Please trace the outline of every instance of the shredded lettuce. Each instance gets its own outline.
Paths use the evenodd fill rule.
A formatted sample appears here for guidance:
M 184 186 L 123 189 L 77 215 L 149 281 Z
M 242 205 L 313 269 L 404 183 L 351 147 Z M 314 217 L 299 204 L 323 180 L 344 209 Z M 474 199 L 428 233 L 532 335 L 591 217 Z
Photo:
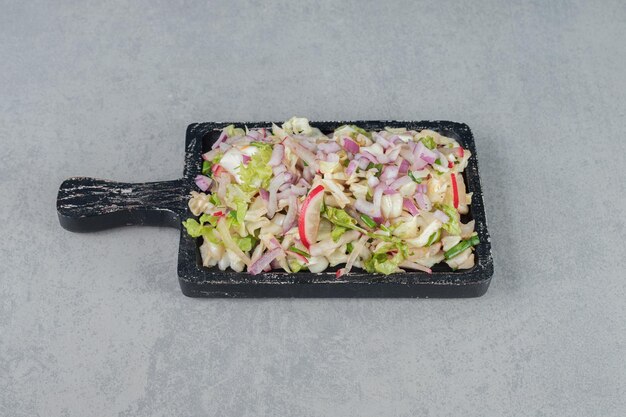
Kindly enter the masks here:
M 250 235 L 242 238 L 235 235 L 234 237 L 233 235 L 233 239 L 237 244 L 237 245 L 243 252 L 247 252 L 251 251 L 254 246 L 255 246 L 257 242 L 256 238 Z
M 347 230 L 345 227 L 340 226 L 336 226 L 332 229 L 331 233 L 331 237 L 334 242 L 337 242 L 339 239 Z
M 366 131 L 366 130 L 355 125 L 343 125 L 335 129 L 334 134 L 336 136 L 348 136 L 353 139 L 360 134 L 361 134 L 371 139 L 373 133 Z
M 313 131 L 312 127 L 309 125 L 309 121 L 305 118 L 293 117 L 282 125 L 282 129 L 289 134 L 299 134 L 310 135 Z
M 364 268 L 367 272 L 374 273 L 379 273 L 387 275 L 398 271 L 400 262 L 401 264 L 409 255 L 407 245 L 401 242 L 393 242 L 395 243 L 383 245 L 378 251 L 373 253 L 371 257 L 364 264 Z M 395 250 L 395 252 L 391 257 L 388 253 Z
M 438 206 L 449 218 L 448 222 L 442 225 L 442 228 L 452 235 L 460 235 L 461 231 L 458 211 L 454 207 L 446 204 L 442 204 Z
M 238 128 L 234 128 L 236 127 L 232 124 L 227 126 L 223 129 L 226 133 L 228 137 L 242 136 L 246 135 L 244 129 Z
M 221 206 L 222 204 L 217 194 L 211 194 L 209 197 L 209 202 L 210 202 L 215 206 Z
M 203 214 L 198 221 L 192 218 L 187 219 L 182 223 L 185 228 L 187 232 L 191 237 L 196 238 L 201 236 L 207 239 L 213 243 L 220 243 L 220 240 L 218 236 L 215 231 L 215 227 L 218 218 L 214 216 Z
M 288 262 L 289 267 L 293 273 L 297 273 L 298 272 L 304 268 L 306 268 L 305 265 L 304 265 L 297 261 L 293 259 L 289 259 Z
M 360 231 L 365 233 L 365 231 L 357 225 L 357 221 L 348 214 L 345 210 L 333 207 L 326 206 L 324 210 L 323 216 L 335 225 L 341 227 L 345 229 L 351 229 Z
M 428 136 L 421 138 L 421 142 L 429 149 L 431 149 L 431 150 L 436 148 L 436 144 L 433 137 L 429 136 Z
M 272 167 L 268 165 L 273 150 L 271 145 L 263 143 L 262 146 L 258 146 L 258 151 L 252 155 L 250 161 L 245 165 L 239 165 L 239 174 L 242 182 L 241 187 L 245 192 L 256 192 L 260 188 L 269 188 L 269 184 L 273 173 Z M 258 144 L 259 142 L 254 142 Z

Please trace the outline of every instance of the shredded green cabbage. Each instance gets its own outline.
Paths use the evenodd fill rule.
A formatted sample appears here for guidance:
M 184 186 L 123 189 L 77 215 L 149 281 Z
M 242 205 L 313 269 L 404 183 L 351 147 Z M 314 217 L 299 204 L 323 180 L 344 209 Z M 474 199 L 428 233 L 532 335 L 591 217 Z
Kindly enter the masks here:
M 440 209 L 449 217 L 449 221 L 441 226 L 442 228 L 452 235 L 460 235 L 461 233 L 460 223 L 458 211 L 454 207 L 450 205 L 445 204 L 441 204 Z
M 340 226 L 336 226 L 332 229 L 331 233 L 331 237 L 334 242 L 337 242 L 339 239 L 347 230 L 345 227 Z
M 379 273 L 387 275 L 399 271 L 399 266 L 408 256 L 408 249 L 405 243 L 397 242 L 396 243 L 383 245 L 379 250 L 372 254 L 372 255 L 364 264 L 364 268 L 367 272 L 374 273 Z M 389 256 L 388 252 L 392 251 L 396 251 L 393 256 Z
M 263 143 L 264 146 L 258 146 L 258 151 L 253 155 L 247 165 L 243 164 L 239 166 L 239 175 L 242 181 L 241 188 L 247 192 L 257 192 L 261 188 L 268 188 L 273 173 L 272 168 L 268 163 L 271 157 L 273 149 L 271 145 Z M 254 142 L 258 144 L 259 142 Z
M 436 148 L 436 144 L 433 137 L 429 136 L 428 136 L 421 138 L 421 142 L 429 149 L 431 149 L 431 150 Z
M 244 129 L 240 128 L 237 128 L 232 124 L 227 126 L 222 130 L 226 131 L 228 137 L 242 136 L 246 135 Z

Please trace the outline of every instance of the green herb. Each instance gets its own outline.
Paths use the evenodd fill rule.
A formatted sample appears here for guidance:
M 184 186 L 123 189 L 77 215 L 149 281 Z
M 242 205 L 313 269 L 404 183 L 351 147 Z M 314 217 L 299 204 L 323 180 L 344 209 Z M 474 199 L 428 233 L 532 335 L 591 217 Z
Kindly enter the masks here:
M 299 249 L 294 246 L 291 246 L 288 250 L 292 252 L 296 253 L 303 256 L 307 258 L 310 258 L 311 256 L 310 254 L 304 251 Z
M 377 227 L 377 223 L 370 217 L 364 214 L 363 213 L 360 217 L 363 222 L 369 227 L 371 228 L 375 228 Z
M 347 242 L 347 252 L 348 254 L 352 253 L 353 249 L 353 245 L 350 241 L 348 244 Z
M 381 174 L 383 169 L 383 164 L 375 164 L 371 162 L 370 162 L 366 168 L 366 170 L 371 170 L 369 169 L 375 168 L 377 171 L 376 177 L 380 177 Z
M 441 236 L 441 229 L 438 229 L 437 231 L 431 234 L 425 246 L 429 247 L 430 246 L 439 240 Z
M 441 162 L 439 158 L 437 158 L 434 162 L 435 164 L 440 165 L 441 165 Z
M 415 182 L 418 184 L 421 184 L 423 180 L 423 178 L 416 178 L 413 173 L 413 172 L 409 170 L 407 175 Z
M 445 259 L 449 259 L 453 258 L 461 253 L 470 247 L 478 245 L 480 242 L 478 236 L 474 235 L 468 239 L 460 242 L 456 245 L 449 249 L 448 251 L 444 252 Z

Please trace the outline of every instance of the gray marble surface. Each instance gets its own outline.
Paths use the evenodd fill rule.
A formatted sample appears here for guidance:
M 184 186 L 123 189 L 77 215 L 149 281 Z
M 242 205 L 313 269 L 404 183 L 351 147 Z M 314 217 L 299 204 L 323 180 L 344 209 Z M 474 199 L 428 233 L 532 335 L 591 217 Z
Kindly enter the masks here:
M 46 1 L 3 1 L 0 16 L 0 156 L 0 416 L 540 416 L 622 416 L 626 414 L 625 140 L 626 108 L 626 4 L 622 1 L 578 1 L 530 2 L 484 1 L 469 2 L 359 1 L 338 2 Z M 177 178 L 182 173 L 184 128 L 194 121 L 283 119 L 295 114 L 315 119 L 447 119 L 468 122 L 476 136 L 496 270 L 490 291 L 483 298 L 463 300 L 201 300 L 182 297 L 176 280 L 177 233 L 174 229 L 130 228 L 93 234 L 72 234 L 59 228 L 55 210 L 56 187 L 68 176 L 81 175 L 136 182 Z

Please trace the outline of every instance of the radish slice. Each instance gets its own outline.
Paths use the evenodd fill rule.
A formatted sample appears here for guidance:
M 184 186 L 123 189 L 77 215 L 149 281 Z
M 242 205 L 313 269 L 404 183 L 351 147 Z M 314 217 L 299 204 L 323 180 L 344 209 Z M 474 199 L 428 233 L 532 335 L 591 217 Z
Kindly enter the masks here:
M 301 208 L 298 223 L 300 239 L 303 245 L 308 249 L 312 243 L 316 243 L 321 218 L 320 215 L 324 194 L 324 185 L 318 185 L 311 191 L 304 201 Z
M 451 179 L 453 194 L 453 204 L 455 208 L 458 208 L 459 204 L 459 197 L 457 181 L 455 173 L 451 173 Z

